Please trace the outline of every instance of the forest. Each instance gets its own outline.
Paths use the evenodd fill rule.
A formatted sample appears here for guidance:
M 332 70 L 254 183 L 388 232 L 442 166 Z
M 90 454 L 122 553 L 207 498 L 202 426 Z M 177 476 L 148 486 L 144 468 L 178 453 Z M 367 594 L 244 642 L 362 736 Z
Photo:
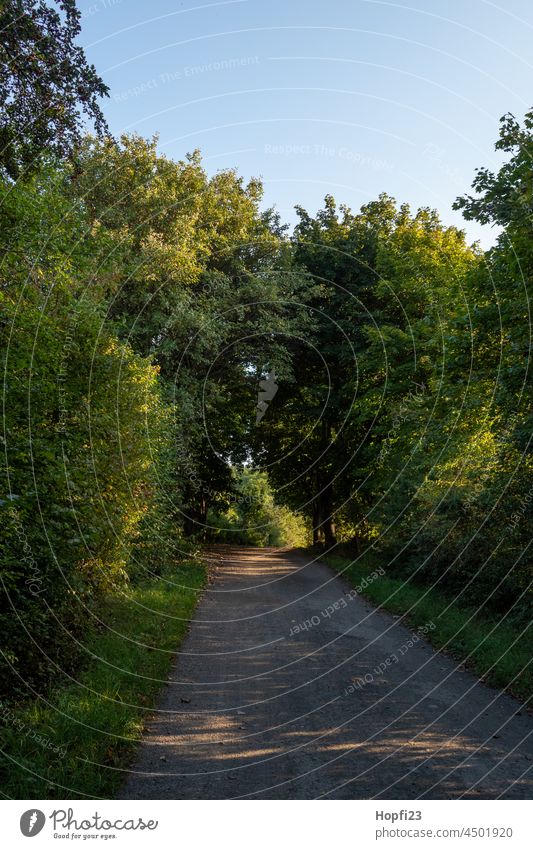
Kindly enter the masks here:
M 197 149 L 174 161 L 159 152 L 157 139 L 129 133 L 113 139 L 99 105 L 108 89 L 74 42 L 81 22 L 74 1 L 60 0 L 58 9 L 38 0 L 3 3 L 0 24 L 8 36 L 0 48 L 0 241 L 0 329 L 2 364 L 1 566 L 2 699 L 14 702 L 45 691 L 58 672 L 77 669 L 80 644 L 101 602 L 198 555 L 204 545 L 222 543 L 348 551 L 354 559 L 370 550 L 391 576 L 447 593 L 516 626 L 518 635 L 531 619 L 531 524 L 533 517 L 532 393 L 530 292 L 533 275 L 533 113 L 503 116 L 496 146 L 506 159 L 495 174 L 481 166 L 455 204 L 466 219 L 497 227 L 496 245 L 485 252 L 431 208 L 413 209 L 384 192 L 355 211 L 328 194 L 316 215 L 298 206 L 298 223 L 291 232 L 274 209 L 263 209 L 261 180 L 244 181 L 236 168 L 208 173 Z

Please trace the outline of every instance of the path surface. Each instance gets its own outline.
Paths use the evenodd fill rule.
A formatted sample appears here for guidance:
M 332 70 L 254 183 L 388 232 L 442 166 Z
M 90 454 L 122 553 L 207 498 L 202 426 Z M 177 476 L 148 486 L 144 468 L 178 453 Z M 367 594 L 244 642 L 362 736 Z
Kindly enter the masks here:
M 513 699 L 483 684 L 421 640 L 410 646 L 414 633 L 390 615 L 378 611 L 359 597 L 349 600 L 347 584 L 323 564 L 273 550 L 217 548 L 210 555 L 216 563 L 214 581 L 202 599 L 156 712 L 142 741 L 137 760 L 122 789 L 120 799 L 324 798 L 531 798 L 533 756 L 531 736 L 533 720 Z M 320 613 L 341 600 L 347 603 L 328 617 Z M 294 626 L 307 620 L 320 623 L 296 633 Z M 373 671 L 390 659 L 382 675 Z

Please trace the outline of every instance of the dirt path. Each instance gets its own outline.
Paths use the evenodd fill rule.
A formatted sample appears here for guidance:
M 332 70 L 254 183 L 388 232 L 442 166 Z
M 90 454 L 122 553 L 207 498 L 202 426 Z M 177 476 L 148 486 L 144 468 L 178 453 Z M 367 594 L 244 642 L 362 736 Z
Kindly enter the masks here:
M 220 548 L 211 554 L 217 563 L 215 581 L 203 597 L 159 705 L 141 745 L 137 761 L 123 786 L 120 798 L 300 798 L 528 798 L 532 795 L 532 720 L 516 701 L 482 684 L 448 658 L 437 653 L 422 639 L 413 641 L 413 631 L 358 597 L 349 599 L 349 587 L 324 564 L 307 562 L 302 556 L 269 550 Z M 321 613 L 337 602 L 339 609 L 325 616 Z M 312 623 L 296 632 L 295 625 Z

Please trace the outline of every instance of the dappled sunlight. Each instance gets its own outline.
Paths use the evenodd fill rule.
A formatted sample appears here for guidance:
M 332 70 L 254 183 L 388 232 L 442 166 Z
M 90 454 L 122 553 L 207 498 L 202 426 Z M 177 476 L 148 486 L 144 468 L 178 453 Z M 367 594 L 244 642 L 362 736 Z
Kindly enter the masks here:
M 382 612 L 372 611 L 357 597 L 336 609 L 332 603 L 343 596 L 344 585 L 318 562 L 299 569 L 300 556 L 269 551 L 255 560 L 253 550 L 222 549 L 215 584 L 227 582 L 232 594 L 206 594 L 192 634 L 177 662 L 159 714 L 154 717 L 143 743 L 139 774 L 176 780 L 175 796 L 225 798 L 233 793 L 233 771 L 243 776 L 240 794 L 310 798 L 318 774 L 321 788 L 333 798 L 364 797 L 387 790 L 392 798 L 410 798 L 423 793 L 434 799 L 443 793 L 463 794 L 488 771 L 494 787 L 505 787 L 505 775 L 512 770 L 517 794 L 522 792 L 523 756 L 494 744 L 493 733 L 508 720 L 509 705 L 504 701 L 491 708 L 492 692 L 457 670 L 452 660 L 427 653 L 425 640 Z M 259 585 L 250 584 L 250 577 L 270 568 L 270 562 L 285 576 L 284 582 Z M 188 790 L 182 789 L 180 776 L 187 776 Z M 295 620 L 304 626 L 291 635 Z M 309 597 L 302 598 L 302 587 L 310 587 Z

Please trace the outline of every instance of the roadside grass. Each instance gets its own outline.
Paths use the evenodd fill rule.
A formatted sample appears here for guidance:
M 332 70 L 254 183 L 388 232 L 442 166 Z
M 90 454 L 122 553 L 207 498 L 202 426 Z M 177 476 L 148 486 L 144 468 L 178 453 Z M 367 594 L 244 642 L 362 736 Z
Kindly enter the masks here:
M 173 657 L 184 636 L 206 578 L 205 568 L 199 562 L 186 562 L 168 569 L 161 578 L 155 578 L 133 587 L 126 592 L 104 600 L 97 612 L 101 624 L 86 638 L 83 649 L 88 659 L 82 666 L 75 682 L 58 684 L 46 696 L 18 709 L 0 706 L 1 734 L 0 786 L 5 797 L 17 799 L 40 798 L 113 798 L 131 761 L 146 718 L 166 680 Z
M 426 636 L 437 649 L 442 649 L 464 664 L 468 669 L 487 683 L 504 689 L 522 700 L 530 700 L 533 692 L 533 681 L 531 629 L 504 619 L 499 620 L 495 614 L 474 608 L 437 589 L 428 589 L 400 578 L 383 574 L 374 580 L 368 581 L 373 572 L 385 566 L 377 553 L 370 549 L 356 560 L 347 553 L 321 554 L 314 549 L 307 549 L 306 554 L 311 553 L 340 573 L 353 587 L 359 587 L 367 578 L 368 584 L 360 589 L 360 593 L 375 605 L 395 614 L 405 616 L 406 621 L 417 628 L 432 621 L 436 626 Z

